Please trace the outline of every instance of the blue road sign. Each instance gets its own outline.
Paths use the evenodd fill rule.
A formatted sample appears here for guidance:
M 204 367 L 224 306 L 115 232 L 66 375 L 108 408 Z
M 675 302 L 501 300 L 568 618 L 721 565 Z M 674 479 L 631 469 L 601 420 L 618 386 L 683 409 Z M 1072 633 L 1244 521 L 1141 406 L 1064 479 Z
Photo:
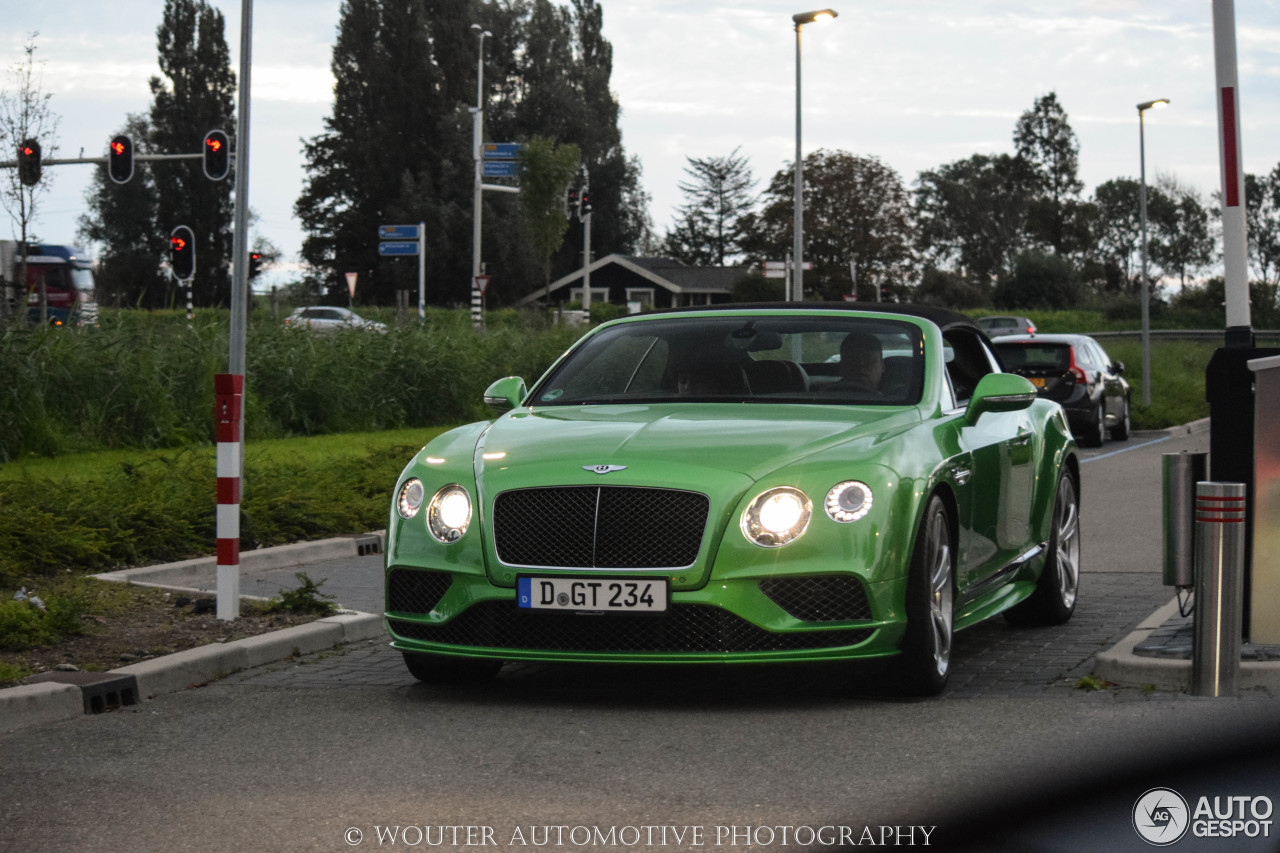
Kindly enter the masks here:
M 378 251 L 380 256 L 414 256 L 418 254 L 419 250 L 417 241 L 384 241 L 379 243 L 379 247 Z
M 416 240 L 419 236 L 419 230 L 417 225 L 384 225 L 379 226 L 378 233 L 379 238 L 383 240 Z
M 516 177 L 519 173 L 519 165 L 517 161 L 509 160 L 494 160 L 482 162 L 482 175 L 485 177 Z
M 486 159 L 509 160 L 517 158 L 522 147 L 521 143 L 485 143 L 482 148 L 482 157 Z

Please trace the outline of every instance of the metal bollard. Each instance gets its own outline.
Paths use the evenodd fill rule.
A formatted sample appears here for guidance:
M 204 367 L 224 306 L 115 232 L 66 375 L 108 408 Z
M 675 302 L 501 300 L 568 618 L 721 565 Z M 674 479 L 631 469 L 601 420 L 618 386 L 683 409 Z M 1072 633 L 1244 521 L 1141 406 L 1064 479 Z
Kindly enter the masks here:
M 1196 484 L 1206 479 L 1207 453 L 1182 452 L 1164 454 L 1162 461 L 1163 501 L 1163 585 L 1184 588 L 1194 586 L 1194 517 Z
M 1195 538 L 1195 599 L 1191 694 L 1197 696 L 1221 697 L 1237 695 L 1242 637 L 1243 588 L 1246 505 L 1246 487 L 1244 483 L 1198 482 L 1196 488 Z

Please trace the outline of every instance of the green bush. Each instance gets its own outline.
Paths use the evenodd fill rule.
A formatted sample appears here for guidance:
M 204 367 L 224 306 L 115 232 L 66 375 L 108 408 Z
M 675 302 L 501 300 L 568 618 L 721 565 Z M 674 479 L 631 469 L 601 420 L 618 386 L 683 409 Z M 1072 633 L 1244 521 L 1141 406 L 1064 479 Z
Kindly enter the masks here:
M 82 609 L 81 603 L 73 598 L 60 595 L 50 595 L 43 610 L 26 600 L 13 600 L 8 594 L 5 601 L 0 601 L 0 649 L 5 651 L 18 650 L 56 642 L 65 636 L 82 633 L 81 613 Z
M 491 381 L 505 375 L 539 376 L 582 331 L 552 326 L 537 312 L 502 312 L 490 328 L 473 330 L 468 312 L 432 310 L 423 326 L 415 318 L 393 321 L 386 334 L 355 332 L 319 333 L 289 328 L 263 310 L 251 318 L 246 341 L 246 436 L 267 437 L 342 433 L 463 422 L 485 416 L 480 395 Z M 49 456 L 95 449 L 182 447 L 214 442 L 213 376 L 227 371 L 229 323 L 226 312 L 202 311 L 189 328 L 183 313 L 104 310 L 99 328 L 40 329 L 12 328 L 0 334 L 0 449 L 0 463 L 28 455 Z

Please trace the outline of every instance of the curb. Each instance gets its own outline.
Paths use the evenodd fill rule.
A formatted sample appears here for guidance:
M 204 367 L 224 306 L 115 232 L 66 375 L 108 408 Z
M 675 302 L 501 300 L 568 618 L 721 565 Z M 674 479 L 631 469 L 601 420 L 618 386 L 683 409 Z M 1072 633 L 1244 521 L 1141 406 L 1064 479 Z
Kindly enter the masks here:
M 242 570 L 268 570 L 293 567 L 326 560 L 380 553 L 383 547 L 383 532 L 379 532 L 264 548 L 240 553 L 240 566 Z M 200 578 L 216 567 L 216 557 L 203 557 L 160 565 L 135 568 L 97 574 L 90 576 L 102 580 L 152 585 L 183 590 L 193 588 Z
M 108 674 L 135 678 L 140 698 L 150 699 L 160 695 L 199 687 L 233 673 L 354 642 L 377 639 L 385 635 L 382 615 L 344 610 L 338 614 L 301 625 L 225 643 L 214 643 L 110 670 Z M 7 731 L 86 715 L 82 689 L 74 684 L 43 682 L 0 689 L 0 730 Z M 241 554 L 241 566 L 259 570 L 283 568 L 315 561 L 379 553 L 382 541 L 380 533 L 265 548 Z M 181 589 L 195 571 L 215 566 L 216 558 L 211 557 L 93 575 L 96 579 Z
M 1179 610 L 1176 597 L 1148 617 L 1130 634 L 1110 649 L 1096 655 L 1093 674 L 1110 682 L 1129 685 L 1152 685 L 1159 689 L 1176 690 L 1187 694 L 1191 688 L 1192 660 L 1149 657 L 1134 654 L 1134 649 Z M 1280 692 L 1280 661 L 1241 661 L 1237 685 L 1240 691 L 1260 688 Z

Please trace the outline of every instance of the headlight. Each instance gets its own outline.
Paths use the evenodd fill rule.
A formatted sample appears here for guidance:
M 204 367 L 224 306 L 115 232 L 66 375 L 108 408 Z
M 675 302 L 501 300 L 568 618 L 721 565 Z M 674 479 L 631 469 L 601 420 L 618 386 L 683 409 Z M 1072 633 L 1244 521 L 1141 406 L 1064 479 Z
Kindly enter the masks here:
M 400 516 L 405 519 L 410 519 L 414 517 L 421 507 L 424 497 L 424 488 L 422 482 L 416 478 L 411 478 L 404 483 L 397 497 L 397 509 Z
M 873 502 L 873 495 L 870 487 L 864 483 L 856 481 L 845 481 L 834 486 L 828 493 L 824 504 L 827 515 L 836 522 L 848 523 L 860 520 L 869 513 Z
M 795 540 L 804 533 L 811 518 L 812 504 L 804 493 L 792 487 L 778 487 L 766 491 L 756 496 L 743 513 L 740 524 L 744 537 L 763 547 L 779 547 Z
M 471 500 L 465 489 L 461 485 L 453 484 L 444 487 L 435 494 L 428 507 L 427 519 L 430 532 L 439 541 L 447 544 L 458 540 L 467 530 L 471 517 Z

